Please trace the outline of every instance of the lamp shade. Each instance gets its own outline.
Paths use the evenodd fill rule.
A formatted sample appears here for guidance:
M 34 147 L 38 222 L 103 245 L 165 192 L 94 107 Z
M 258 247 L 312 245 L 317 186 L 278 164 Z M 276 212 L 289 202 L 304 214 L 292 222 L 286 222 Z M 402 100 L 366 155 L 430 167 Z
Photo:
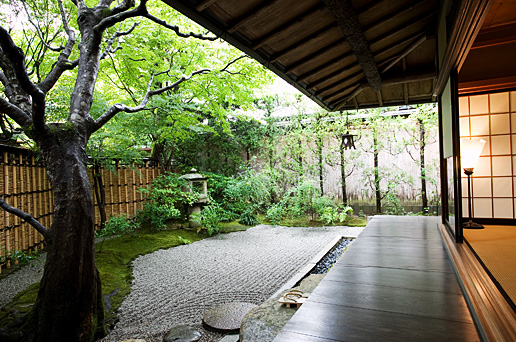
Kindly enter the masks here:
M 476 165 L 486 142 L 486 141 L 480 138 L 460 138 L 461 154 L 461 164 L 462 168 L 467 169 L 473 169 Z

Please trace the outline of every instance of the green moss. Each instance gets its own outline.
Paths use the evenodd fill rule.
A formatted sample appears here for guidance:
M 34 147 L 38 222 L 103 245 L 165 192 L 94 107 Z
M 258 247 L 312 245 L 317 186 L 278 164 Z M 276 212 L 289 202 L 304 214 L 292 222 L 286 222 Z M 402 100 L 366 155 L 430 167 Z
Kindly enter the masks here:
M 312 217 L 308 215 L 297 218 L 287 218 L 281 221 L 278 225 L 290 227 L 321 227 L 325 226 L 323 222 L 319 221 L 315 221 L 310 218 Z M 356 217 L 347 217 L 344 222 L 337 222 L 330 226 L 348 226 L 365 227 L 367 223 L 365 219 Z M 264 216 L 259 217 L 264 223 L 269 224 L 266 220 Z

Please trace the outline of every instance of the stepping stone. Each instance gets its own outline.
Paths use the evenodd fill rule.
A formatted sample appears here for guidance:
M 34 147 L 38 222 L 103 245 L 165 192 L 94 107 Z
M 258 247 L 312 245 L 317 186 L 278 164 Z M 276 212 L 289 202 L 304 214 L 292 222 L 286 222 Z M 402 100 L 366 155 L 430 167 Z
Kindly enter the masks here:
M 240 329 L 240 324 L 246 314 L 257 305 L 244 302 L 232 302 L 218 305 L 206 311 L 203 318 L 203 324 L 206 329 L 226 333 L 237 333 Z
M 163 342 L 196 342 L 200 340 L 202 336 L 200 332 L 195 329 L 191 326 L 186 324 L 181 324 L 183 325 L 178 325 L 171 328 L 163 338 Z

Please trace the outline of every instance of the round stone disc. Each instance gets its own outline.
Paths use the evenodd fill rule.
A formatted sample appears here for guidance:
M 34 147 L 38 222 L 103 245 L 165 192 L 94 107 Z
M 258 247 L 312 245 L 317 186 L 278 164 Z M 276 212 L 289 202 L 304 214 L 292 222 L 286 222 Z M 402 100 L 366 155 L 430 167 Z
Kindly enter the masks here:
M 206 311 L 203 318 L 203 324 L 206 329 L 226 333 L 235 333 L 239 331 L 241 322 L 246 314 L 253 308 L 257 306 L 255 304 L 243 302 L 232 302 L 215 306 Z

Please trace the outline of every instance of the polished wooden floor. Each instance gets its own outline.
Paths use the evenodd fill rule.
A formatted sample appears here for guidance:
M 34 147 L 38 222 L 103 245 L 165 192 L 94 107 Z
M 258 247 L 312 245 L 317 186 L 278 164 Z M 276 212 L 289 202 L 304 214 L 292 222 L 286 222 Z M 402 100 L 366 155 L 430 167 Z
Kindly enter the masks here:
M 481 341 L 468 309 L 438 229 L 438 219 L 431 217 L 408 217 L 376 216 L 353 243 L 283 329 L 274 341 L 300 342 L 311 341 Z

